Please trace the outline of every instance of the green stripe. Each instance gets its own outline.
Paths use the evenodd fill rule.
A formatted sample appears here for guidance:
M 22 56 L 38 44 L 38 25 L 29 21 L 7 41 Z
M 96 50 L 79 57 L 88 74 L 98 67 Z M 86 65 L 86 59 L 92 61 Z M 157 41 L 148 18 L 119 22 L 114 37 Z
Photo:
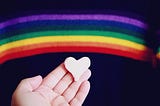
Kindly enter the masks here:
M 158 53 L 160 53 L 160 47 L 158 47 Z
M 84 31 L 78 30 L 71 31 L 67 30 L 67 31 L 65 30 L 63 31 L 49 31 L 35 32 L 23 34 L 18 35 L 8 38 L 1 40 L 0 41 L 0 45 L 7 44 L 5 43 L 13 42 L 19 40 L 32 38 L 44 36 L 63 36 L 68 35 L 68 36 L 72 35 L 73 37 L 73 35 L 78 36 L 85 36 L 89 35 L 96 36 L 100 36 L 113 37 L 127 40 L 138 43 L 143 44 L 145 43 L 144 40 L 140 39 L 130 35 L 120 33 L 107 31 L 96 31 L 82 30 Z

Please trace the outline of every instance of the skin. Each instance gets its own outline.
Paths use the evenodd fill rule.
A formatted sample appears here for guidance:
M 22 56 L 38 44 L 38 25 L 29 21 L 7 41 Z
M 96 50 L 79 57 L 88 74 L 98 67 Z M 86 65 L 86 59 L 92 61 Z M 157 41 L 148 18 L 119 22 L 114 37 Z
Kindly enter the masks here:
M 33 77 L 22 80 L 18 86 L 13 94 L 12 99 L 12 106 L 81 106 L 83 103 L 85 99 L 88 94 L 90 88 L 90 84 L 88 80 L 91 75 L 91 71 L 89 70 L 85 71 L 78 81 L 75 82 L 71 74 L 64 68 L 64 64 L 62 64 L 59 66 L 45 77 L 44 79 L 40 76 Z

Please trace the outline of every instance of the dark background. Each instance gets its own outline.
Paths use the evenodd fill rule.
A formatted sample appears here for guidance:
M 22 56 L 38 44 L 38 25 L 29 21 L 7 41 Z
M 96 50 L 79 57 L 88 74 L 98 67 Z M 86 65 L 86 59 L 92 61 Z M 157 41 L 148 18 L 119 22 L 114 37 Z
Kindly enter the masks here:
M 86 54 L 81 53 L 69 54 L 60 53 L 56 54 L 57 53 L 43 55 L 33 56 L 26 59 L 24 58 L 10 61 L 0 65 L 0 71 L 1 75 L 0 80 L 0 106 L 10 106 L 11 96 L 15 88 L 21 79 L 32 76 L 40 74 L 44 76 L 62 62 L 66 57 L 70 56 L 74 56 L 75 58 L 79 58 L 83 56 L 87 56 L 91 58 L 92 63 L 97 65 L 91 66 L 92 76 L 90 80 L 92 87 L 88 97 L 85 102 L 84 106 L 160 106 L 160 75 L 159 70 L 152 67 L 150 63 L 133 60 L 126 58 L 110 55 L 96 54 L 92 53 Z M 131 17 L 141 18 L 145 20 L 150 26 L 149 34 L 152 34 L 153 40 L 149 41 L 154 45 L 155 49 L 158 44 L 154 42 L 156 42 L 156 38 L 155 31 L 159 28 L 160 22 L 160 3 L 156 0 L 44 0 L 9 0 L 0 0 L 0 22 L 7 20 L 20 14 L 28 14 L 31 12 L 40 13 L 44 11 L 50 13 L 54 12 L 59 13 L 64 10 L 69 13 L 71 9 L 73 13 L 85 13 L 86 10 L 95 13 L 100 13 L 115 12 L 121 14 L 130 14 Z M 55 63 L 52 61 L 56 60 Z M 47 60 L 45 62 L 44 58 Z

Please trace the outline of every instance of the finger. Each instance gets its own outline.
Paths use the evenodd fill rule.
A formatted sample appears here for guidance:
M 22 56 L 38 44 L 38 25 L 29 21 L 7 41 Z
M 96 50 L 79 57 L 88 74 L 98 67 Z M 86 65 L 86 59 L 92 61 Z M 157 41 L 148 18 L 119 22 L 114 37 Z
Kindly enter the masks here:
M 63 96 L 58 96 L 58 97 L 54 99 L 51 103 L 51 106 L 69 106 L 68 102 L 67 102 Z
M 76 95 L 72 101 L 70 103 L 71 106 L 81 106 L 83 103 L 88 94 L 90 89 L 90 85 L 89 81 L 86 81 L 82 83 Z
M 60 65 L 45 77 L 42 83 L 42 86 L 46 86 L 50 88 L 51 89 L 53 89 L 54 86 L 55 88 L 55 86 L 67 72 L 67 70 L 65 68 L 63 63 Z
M 68 72 L 59 82 L 55 87 L 54 89 L 53 87 L 53 91 L 59 94 L 62 94 L 69 86 L 73 81 L 74 80 L 72 75 L 70 75 L 72 74 Z
M 40 76 L 36 76 L 31 78 L 23 79 L 18 86 L 16 90 L 18 92 L 22 93 L 31 91 L 31 92 L 40 86 L 40 85 L 42 81 L 42 77 L 39 75 Z
M 68 102 L 70 102 L 73 98 L 73 96 L 74 98 L 82 82 L 86 81 L 87 80 L 88 80 L 91 75 L 91 71 L 89 70 L 85 71 L 87 72 L 83 72 L 85 73 L 81 76 L 79 81 L 75 82 L 74 82 L 64 91 L 63 95 Z

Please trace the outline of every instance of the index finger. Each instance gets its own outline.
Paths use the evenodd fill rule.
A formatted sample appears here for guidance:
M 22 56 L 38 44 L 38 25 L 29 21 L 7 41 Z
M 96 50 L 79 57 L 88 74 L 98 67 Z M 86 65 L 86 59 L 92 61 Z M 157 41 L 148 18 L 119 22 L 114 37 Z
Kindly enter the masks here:
M 62 79 L 67 72 L 67 69 L 66 71 L 65 67 L 63 63 L 61 64 L 55 69 L 46 76 L 43 81 L 41 85 L 48 87 L 51 89 L 55 87 L 58 82 Z

